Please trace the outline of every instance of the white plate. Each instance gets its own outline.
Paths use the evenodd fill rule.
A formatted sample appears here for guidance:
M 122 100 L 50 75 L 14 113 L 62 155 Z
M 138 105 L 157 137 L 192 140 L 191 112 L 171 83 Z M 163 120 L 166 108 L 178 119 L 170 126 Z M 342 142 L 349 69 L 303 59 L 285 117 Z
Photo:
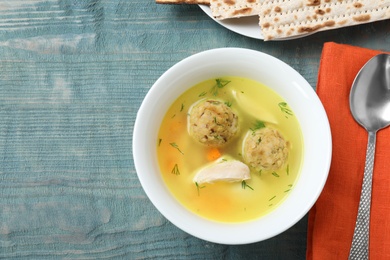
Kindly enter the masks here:
M 212 15 L 210 7 L 206 5 L 199 5 L 199 6 L 208 16 L 221 25 L 226 28 L 232 31 L 237 33 L 251 38 L 260 39 L 264 39 L 260 29 L 258 16 L 245 17 L 228 19 L 222 20 L 216 20 Z

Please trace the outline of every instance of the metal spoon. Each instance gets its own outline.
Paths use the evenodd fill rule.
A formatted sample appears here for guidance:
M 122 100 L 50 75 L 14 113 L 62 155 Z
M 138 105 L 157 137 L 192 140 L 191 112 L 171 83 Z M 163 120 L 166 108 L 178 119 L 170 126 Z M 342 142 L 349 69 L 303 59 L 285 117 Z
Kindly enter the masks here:
M 350 94 L 350 109 L 353 116 L 358 123 L 368 131 L 368 141 L 363 181 L 362 188 L 357 217 L 349 259 L 368 259 L 369 251 L 369 229 L 371 201 L 372 181 L 377 131 L 386 127 L 390 124 L 390 55 L 385 54 L 381 54 L 374 57 L 367 62 L 359 72 L 354 80 Z

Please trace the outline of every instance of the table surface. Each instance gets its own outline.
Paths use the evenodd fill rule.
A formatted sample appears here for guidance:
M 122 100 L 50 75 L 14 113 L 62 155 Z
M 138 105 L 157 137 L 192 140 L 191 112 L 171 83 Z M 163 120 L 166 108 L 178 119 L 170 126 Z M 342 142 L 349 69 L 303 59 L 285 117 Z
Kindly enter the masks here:
M 330 41 L 375 49 L 390 51 L 390 21 L 384 21 L 314 34 L 308 37 L 289 41 L 267 42 L 242 36 L 226 29 L 212 20 L 197 5 L 159 5 L 151 0 L 0 0 L 0 258 L 43 259 L 257 259 L 305 259 L 307 216 L 285 232 L 273 238 L 253 244 L 230 246 L 212 243 L 198 239 L 180 230 L 164 218 L 155 208 L 145 194 L 137 177 L 132 156 L 132 134 L 137 111 L 145 95 L 156 80 L 171 66 L 190 55 L 209 49 L 223 47 L 240 47 L 262 51 L 286 62 L 303 75 L 315 90 L 321 52 L 324 43 Z

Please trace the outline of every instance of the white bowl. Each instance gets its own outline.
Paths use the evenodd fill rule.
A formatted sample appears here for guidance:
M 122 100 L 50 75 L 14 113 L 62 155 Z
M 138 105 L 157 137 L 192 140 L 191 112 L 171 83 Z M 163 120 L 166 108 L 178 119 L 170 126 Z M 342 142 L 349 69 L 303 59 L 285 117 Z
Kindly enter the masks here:
M 291 227 L 306 215 L 317 199 L 322 190 L 328 175 L 331 159 L 332 147 L 330 127 L 326 113 L 314 90 L 302 76 L 292 68 L 283 62 L 269 55 L 256 51 L 238 48 L 221 48 L 202 52 L 189 57 L 179 62 L 163 74 L 155 83 L 147 94 L 138 112 L 134 128 L 133 139 L 133 151 L 134 161 L 138 177 L 145 192 L 156 208 L 171 222 L 179 228 L 196 237 L 212 242 L 223 244 L 245 244 L 265 240 L 281 233 Z M 299 120 L 304 140 L 304 156 L 300 174 L 293 190 L 281 204 L 268 214 L 256 220 L 239 223 L 221 223 L 205 219 L 189 211 L 176 200 L 165 185 L 159 170 L 157 159 L 157 137 L 162 119 L 171 104 L 187 89 L 202 81 L 227 75 L 248 78 L 258 81 L 275 90 L 289 105 Z

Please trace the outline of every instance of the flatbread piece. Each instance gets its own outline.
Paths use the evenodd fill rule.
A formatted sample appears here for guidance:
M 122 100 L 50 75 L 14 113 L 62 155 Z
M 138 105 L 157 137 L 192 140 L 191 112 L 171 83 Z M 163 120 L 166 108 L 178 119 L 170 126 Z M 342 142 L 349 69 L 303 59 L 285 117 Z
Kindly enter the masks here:
M 297 36 L 316 32 L 372 22 L 390 18 L 390 0 L 263 0 L 259 14 L 259 24 L 265 40 L 270 40 Z
M 234 18 L 250 16 L 258 15 L 260 11 L 260 3 L 265 0 L 210 0 L 210 7 L 212 14 L 216 19 L 220 20 L 230 18 Z

